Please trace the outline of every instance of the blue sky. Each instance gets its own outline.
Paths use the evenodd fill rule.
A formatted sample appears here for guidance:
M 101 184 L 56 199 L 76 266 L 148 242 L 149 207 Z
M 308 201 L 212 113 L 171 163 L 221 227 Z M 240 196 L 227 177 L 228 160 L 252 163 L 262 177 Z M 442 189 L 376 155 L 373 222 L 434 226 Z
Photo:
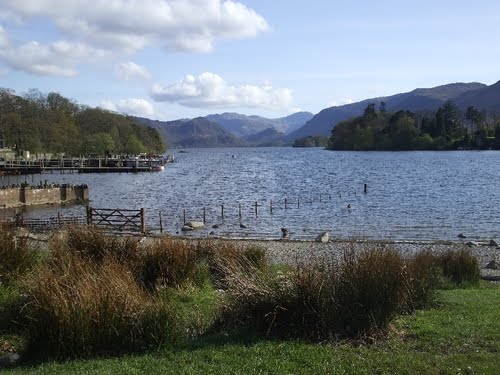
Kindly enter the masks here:
M 497 0 L 461 1 L 343 1 L 253 0 L 249 1 L 197 0 L 1 0 L 0 5 L 0 87 L 10 88 L 21 94 L 33 87 L 45 92 L 55 91 L 80 103 L 162 120 L 201 116 L 212 113 L 233 112 L 279 118 L 301 109 L 316 113 L 324 108 L 369 98 L 409 91 L 418 87 L 430 87 L 453 82 L 478 82 L 492 84 L 499 80 L 500 4 Z

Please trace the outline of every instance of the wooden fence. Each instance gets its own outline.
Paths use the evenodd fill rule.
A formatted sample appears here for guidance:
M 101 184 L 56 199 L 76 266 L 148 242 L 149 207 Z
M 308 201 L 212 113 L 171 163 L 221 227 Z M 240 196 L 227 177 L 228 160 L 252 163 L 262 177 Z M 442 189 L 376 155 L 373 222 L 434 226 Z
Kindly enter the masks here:
M 78 225 L 85 224 L 85 218 L 80 216 L 71 217 L 59 215 L 57 217 L 35 218 L 25 218 L 21 215 L 15 217 L 7 220 L 2 220 L 3 222 L 16 227 L 26 228 L 33 232 L 39 232 L 48 231 L 61 228 L 62 227 L 70 225 Z
M 95 226 L 108 231 L 119 233 L 146 233 L 146 226 L 145 209 L 141 208 L 140 210 L 122 209 L 97 209 L 87 205 L 87 224 Z

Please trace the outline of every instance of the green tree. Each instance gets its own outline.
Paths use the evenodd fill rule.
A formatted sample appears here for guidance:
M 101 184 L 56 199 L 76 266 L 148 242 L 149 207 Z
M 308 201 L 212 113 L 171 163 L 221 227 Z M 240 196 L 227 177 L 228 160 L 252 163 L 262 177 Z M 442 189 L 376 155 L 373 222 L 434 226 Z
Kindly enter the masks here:
M 113 152 L 115 145 L 114 141 L 110 134 L 106 133 L 97 133 L 85 136 L 81 149 L 81 154 L 88 155 L 88 154 L 93 155 L 104 156 L 106 152 Z
M 145 153 L 147 150 L 141 141 L 134 135 L 130 135 L 125 144 L 124 151 L 124 153 L 137 155 L 138 154 Z
M 437 125 L 440 130 L 440 135 L 445 137 L 451 139 L 458 136 L 462 125 L 459 119 L 458 112 L 458 108 L 452 100 L 448 100 L 439 108 L 436 114 L 436 119 Z

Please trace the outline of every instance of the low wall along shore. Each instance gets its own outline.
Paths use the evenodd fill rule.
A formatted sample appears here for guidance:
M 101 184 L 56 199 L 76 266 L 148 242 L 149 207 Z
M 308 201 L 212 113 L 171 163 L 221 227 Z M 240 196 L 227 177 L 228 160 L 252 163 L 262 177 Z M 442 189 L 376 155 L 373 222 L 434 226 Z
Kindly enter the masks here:
M 59 185 L 46 185 L 30 186 L 28 183 L 14 186 L 0 187 L 0 208 L 14 208 L 24 206 L 52 204 L 70 203 L 88 200 L 88 185 L 77 185 L 75 186 L 67 184 Z

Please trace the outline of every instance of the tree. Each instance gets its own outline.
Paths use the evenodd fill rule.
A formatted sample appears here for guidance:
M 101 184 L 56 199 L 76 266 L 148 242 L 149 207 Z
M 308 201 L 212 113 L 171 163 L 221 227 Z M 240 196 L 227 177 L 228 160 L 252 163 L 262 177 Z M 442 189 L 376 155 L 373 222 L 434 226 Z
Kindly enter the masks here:
M 365 123 L 370 121 L 376 118 L 377 116 L 375 108 L 375 103 L 371 103 L 365 108 L 364 112 L 363 117 Z
M 450 139 L 457 136 L 462 125 L 459 120 L 458 113 L 458 109 L 454 102 L 448 99 L 438 110 L 436 114 L 436 119 L 437 125 L 441 132 L 441 136 L 444 136 Z
M 483 125 L 484 120 L 484 116 L 478 109 L 473 106 L 469 106 L 467 109 L 465 116 L 466 120 L 468 120 L 469 129 L 470 133 L 474 134 L 477 130 L 477 129 Z
M 379 111 L 381 114 L 385 114 L 386 112 L 386 105 L 385 101 L 381 101 L 379 105 Z

